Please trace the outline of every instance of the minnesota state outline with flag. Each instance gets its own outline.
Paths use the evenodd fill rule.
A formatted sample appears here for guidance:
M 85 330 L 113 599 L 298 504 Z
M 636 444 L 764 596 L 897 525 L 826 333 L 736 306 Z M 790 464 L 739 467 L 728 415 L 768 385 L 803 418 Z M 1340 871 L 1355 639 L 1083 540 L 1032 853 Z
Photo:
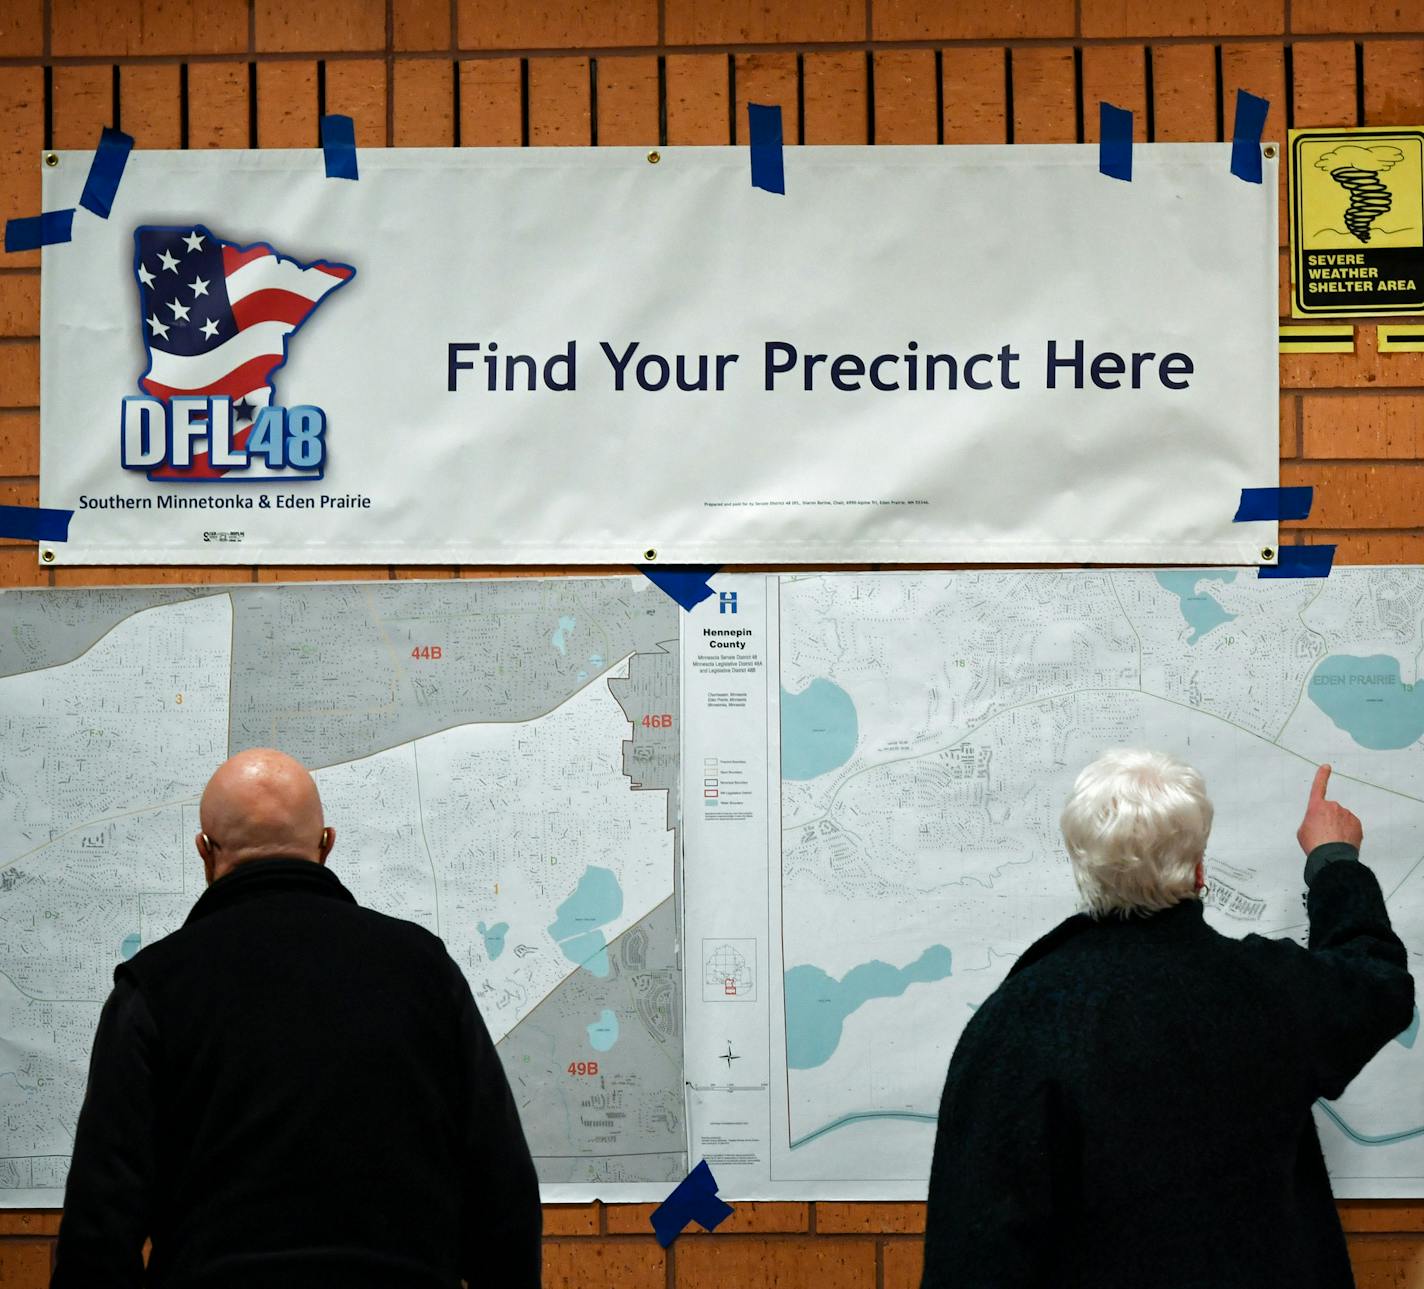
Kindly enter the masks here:
M 218 237 L 202 224 L 175 226 L 141 226 L 135 229 L 134 275 L 139 287 L 140 325 L 148 364 L 137 383 L 143 393 L 166 404 L 175 397 L 229 397 L 232 401 L 233 447 L 244 446 L 263 407 L 276 405 L 274 373 L 287 362 L 289 341 L 329 295 L 348 283 L 357 275 L 354 266 L 320 259 L 305 264 L 264 242 L 243 245 Z M 197 452 L 191 468 L 158 467 L 147 475 L 155 481 L 213 481 L 230 473 L 209 463 L 207 452 Z M 309 471 L 285 469 L 268 472 L 262 477 L 313 477 Z

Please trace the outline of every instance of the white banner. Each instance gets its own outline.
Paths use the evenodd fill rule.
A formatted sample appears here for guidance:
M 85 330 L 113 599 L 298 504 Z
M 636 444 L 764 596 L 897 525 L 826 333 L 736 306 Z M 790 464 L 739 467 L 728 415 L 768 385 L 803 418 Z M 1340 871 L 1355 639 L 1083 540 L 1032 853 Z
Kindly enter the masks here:
M 1137 147 L 1130 184 L 1100 174 L 1096 147 L 788 148 L 785 197 L 753 189 L 742 149 L 591 149 L 362 151 L 358 183 L 325 178 L 321 152 L 133 152 L 109 220 L 77 210 L 72 241 L 44 250 L 41 504 L 74 512 L 67 543 L 44 547 L 56 562 L 396 562 L 485 563 L 934 561 L 1258 562 L 1276 525 L 1231 523 L 1241 487 L 1275 485 L 1277 476 L 1277 233 L 1274 161 L 1259 186 L 1231 176 L 1228 144 Z M 67 152 L 45 174 L 45 209 L 76 204 L 91 154 Z

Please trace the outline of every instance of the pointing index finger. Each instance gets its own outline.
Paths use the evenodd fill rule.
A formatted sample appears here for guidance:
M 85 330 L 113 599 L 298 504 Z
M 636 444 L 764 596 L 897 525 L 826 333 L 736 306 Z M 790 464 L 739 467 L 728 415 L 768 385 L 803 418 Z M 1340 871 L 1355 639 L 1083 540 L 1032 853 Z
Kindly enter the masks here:
M 1328 764 L 1322 764 L 1318 768 L 1313 781 L 1310 797 L 1312 801 L 1321 801 L 1325 800 L 1325 794 L 1332 767 Z

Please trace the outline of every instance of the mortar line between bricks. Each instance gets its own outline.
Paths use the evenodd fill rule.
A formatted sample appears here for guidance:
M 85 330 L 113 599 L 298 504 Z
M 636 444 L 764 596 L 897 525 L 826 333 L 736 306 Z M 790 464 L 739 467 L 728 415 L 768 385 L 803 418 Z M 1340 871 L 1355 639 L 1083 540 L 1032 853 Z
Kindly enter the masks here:
M 807 41 L 716 42 L 672 45 L 663 43 L 566 47 L 455 48 L 455 56 L 468 61 L 521 57 L 542 58 L 597 56 L 602 57 L 732 53 L 736 54 L 808 52 L 931 50 L 939 48 L 1138 47 L 1150 41 L 1154 46 L 1228 44 L 1236 46 L 1329 43 L 1352 40 L 1374 43 L 1402 43 L 1424 39 L 1424 28 L 1416 31 L 1380 32 L 1361 31 L 1296 34 L 1151 35 L 1079 37 L 1071 35 L 1007 38 L 977 37 Z M 374 47 L 356 50 L 280 50 L 151 55 L 143 54 L 0 56 L 0 66 L 89 66 L 121 62 L 153 65 L 245 61 L 249 57 L 264 61 L 302 61 L 321 57 L 333 60 L 358 60 L 387 55 L 419 61 L 451 56 L 447 50 L 402 50 Z

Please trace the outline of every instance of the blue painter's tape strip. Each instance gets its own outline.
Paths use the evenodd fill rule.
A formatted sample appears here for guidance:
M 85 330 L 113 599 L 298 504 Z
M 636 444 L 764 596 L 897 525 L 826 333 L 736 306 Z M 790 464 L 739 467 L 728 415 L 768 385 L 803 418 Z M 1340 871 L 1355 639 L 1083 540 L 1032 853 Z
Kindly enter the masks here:
M 21 506 L 0 506 L 0 537 L 37 542 L 60 542 L 67 541 L 69 523 L 73 514 L 72 510 L 51 509 Z
M 658 1241 L 664 1248 L 668 1247 L 692 1220 L 708 1231 L 713 1230 L 735 1210 L 716 1196 L 718 1185 L 707 1163 L 703 1159 L 649 1217 Z
M 68 242 L 72 239 L 73 208 L 42 213 L 37 216 L 9 219 L 5 225 L 5 252 L 17 252 L 37 249 L 46 245 Z
M 1238 509 L 1234 516 L 1234 522 L 1241 522 L 1261 520 L 1301 520 L 1308 517 L 1313 503 L 1313 486 L 1292 486 L 1271 488 L 1243 488 Z
M 748 104 L 751 175 L 752 187 L 785 195 L 783 149 L 782 114 L 780 105 Z
M 1100 102 L 1100 132 L 1099 165 L 1100 172 L 1106 176 L 1130 182 L 1132 178 L 1132 149 L 1133 113 L 1105 102 Z
M 707 580 L 719 570 L 719 566 L 696 567 L 690 566 L 674 567 L 670 566 L 662 568 L 640 567 L 643 574 L 685 610 L 689 611 L 699 603 L 709 598 L 713 593 Z
M 1261 151 L 1260 147 L 1262 134 L 1269 109 L 1269 101 L 1244 90 L 1238 90 L 1236 102 L 1232 141 L 1231 173 L 1244 181 L 1260 184 L 1263 179 Z
M 1336 549 L 1336 545 L 1293 545 L 1278 547 L 1278 562 L 1275 566 L 1261 565 L 1258 570 L 1258 578 L 1324 578 L 1329 576 Z
M 359 179 L 353 117 L 347 115 L 334 114 L 323 116 L 321 124 L 321 137 L 327 177 L 354 181 Z
M 109 217 L 129 155 L 134 145 L 134 139 L 127 134 L 111 127 L 105 127 L 103 131 L 80 198 L 80 206 L 105 219 Z

